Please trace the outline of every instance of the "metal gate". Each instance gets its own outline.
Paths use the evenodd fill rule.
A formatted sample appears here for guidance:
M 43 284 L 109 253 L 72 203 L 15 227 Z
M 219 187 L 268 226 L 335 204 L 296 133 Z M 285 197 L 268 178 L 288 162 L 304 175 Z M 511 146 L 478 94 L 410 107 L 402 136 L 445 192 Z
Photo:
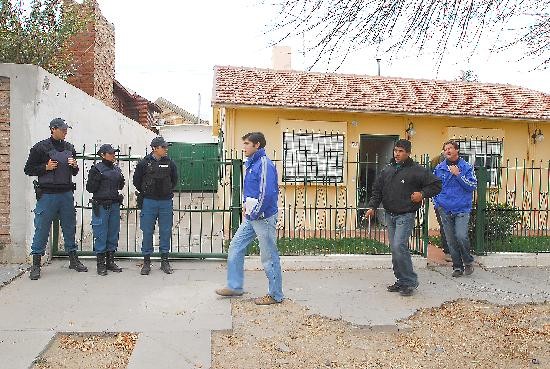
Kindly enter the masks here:
M 208 167 L 211 175 L 208 185 L 200 190 L 174 192 L 174 205 L 171 257 L 192 258 L 226 258 L 226 241 L 239 226 L 241 209 L 241 173 L 242 161 L 218 158 L 194 159 L 194 165 L 198 167 Z M 139 226 L 140 216 L 136 204 L 135 189 L 132 184 L 132 178 L 136 165 L 144 155 L 135 155 L 130 149 L 127 154 L 117 156 L 118 163 L 125 177 L 126 183 L 122 192 L 125 198 L 121 207 L 121 227 L 117 255 L 124 257 L 136 257 L 141 256 L 142 233 Z M 94 154 L 77 154 L 80 171 L 76 178 L 75 205 L 77 221 L 76 240 L 79 250 L 79 255 L 93 255 L 93 239 L 92 228 L 90 224 L 92 211 L 89 202 L 91 195 L 85 189 L 89 168 L 101 158 Z M 52 256 L 65 256 L 59 222 L 55 220 L 51 238 Z M 158 234 L 154 234 L 153 242 L 154 250 L 153 256 L 159 256 Z M 210 191 L 216 186 L 217 192 Z M 86 153 L 85 145 L 81 152 Z M 95 146 L 93 152 L 98 151 Z

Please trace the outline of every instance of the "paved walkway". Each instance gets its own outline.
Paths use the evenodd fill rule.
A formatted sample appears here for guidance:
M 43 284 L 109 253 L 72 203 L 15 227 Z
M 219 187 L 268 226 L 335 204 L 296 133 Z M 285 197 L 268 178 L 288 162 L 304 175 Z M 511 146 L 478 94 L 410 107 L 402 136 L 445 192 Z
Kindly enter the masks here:
M 213 290 L 225 281 L 225 266 L 223 262 L 203 261 L 179 261 L 172 263 L 176 274 L 166 275 L 159 270 L 156 262 L 151 276 L 140 276 L 137 261 L 126 260 L 119 263 L 125 270 L 120 274 L 111 273 L 106 277 L 97 276 L 93 260 L 84 260 L 91 272 L 79 273 L 69 270 L 67 260 L 56 260 L 43 268 L 42 277 L 39 281 L 29 281 L 27 273 L 0 289 L 0 355 L 3 367 L 13 369 L 28 368 L 57 332 L 140 332 L 128 369 L 142 369 L 156 367 L 167 369 L 192 368 L 208 368 L 210 364 L 210 331 L 230 329 L 232 325 L 230 299 L 216 297 Z M 394 328 L 399 325 L 398 321 L 407 317 L 419 308 L 437 306 L 446 301 L 462 298 L 469 298 L 507 304 L 550 300 L 550 267 L 508 268 L 484 270 L 478 267 L 472 276 L 455 279 L 450 277 L 451 267 L 418 268 L 421 285 L 416 295 L 406 298 L 385 291 L 385 286 L 393 281 L 391 269 L 341 270 L 308 270 L 286 271 L 283 278 L 287 297 L 310 308 L 311 312 L 346 320 L 356 324 Z M 262 271 L 248 271 L 246 275 L 247 291 L 243 299 L 265 294 L 266 282 Z M 0 265 L 0 275 L 11 266 Z M 389 258 L 378 261 L 390 267 Z

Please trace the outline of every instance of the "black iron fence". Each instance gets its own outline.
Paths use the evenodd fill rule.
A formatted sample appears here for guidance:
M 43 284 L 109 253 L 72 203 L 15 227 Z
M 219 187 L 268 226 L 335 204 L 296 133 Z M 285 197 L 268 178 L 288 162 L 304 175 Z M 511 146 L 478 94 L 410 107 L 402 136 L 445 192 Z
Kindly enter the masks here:
M 485 167 L 477 168 L 478 185 L 471 225 L 471 237 L 474 242 L 476 253 L 481 255 L 491 252 L 550 252 L 549 190 L 550 168 L 550 161 L 532 161 L 516 159 L 507 159 L 495 167 L 499 181 L 492 183 L 490 173 Z
M 340 181 L 326 180 L 311 181 L 310 175 L 289 177 L 279 185 L 278 243 L 281 253 L 289 255 L 328 254 L 377 254 L 390 253 L 383 209 L 379 209 L 376 216 L 369 221 L 363 217 L 374 180 L 386 163 L 377 156 L 350 159 L 342 154 L 335 163 L 340 175 Z M 229 240 L 241 222 L 242 182 L 242 152 L 221 152 L 217 158 L 180 157 L 178 163 L 180 174 L 187 177 L 211 173 L 213 164 L 219 167 L 216 174 L 217 190 L 176 192 L 174 196 L 174 225 L 172 235 L 172 256 L 177 257 L 225 257 Z M 126 178 L 126 184 L 123 190 L 125 197 L 121 210 L 121 228 L 118 252 L 120 256 L 140 256 L 141 238 L 139 210 L 136 206 L 135 191 L 132 184 L 132 177 L 136 165 L 143 155 L 137 155 L 130 149 L 118 155 L 118 162 Z M 94 154 L 96 147 L 90 148 L 82 147 L 78 160 L 80 168 L 75 195 L 77 218 L 77 239 L 80 255 L 93 255 L 90 195 L 84 190 L 89 168 L 100 158 Z M 427 201 L 417 213 L 414 231 L 410 239 L 410 248 L 413 253 L 426 255 L 428 240 L 428 205 Z M 269 152 L 270 157 L 277 167 L 279 174 L 288 173 L 288 165 L 302 165 L 276 152 Z M 54 256 L 65 255 L 58 245 L 63 242 L 57 224 L 52 239 Z M 154 237 L 155 252 L 158 252 L 158 238 Z M 421 162 L 427 165 L 427 157 L 421 157 Z M 254 245 L 249 252 L 258 252 Z M 211 185 L 211 177 L 206 179 Z M 316 174 L 322 174 L 318 168 Z

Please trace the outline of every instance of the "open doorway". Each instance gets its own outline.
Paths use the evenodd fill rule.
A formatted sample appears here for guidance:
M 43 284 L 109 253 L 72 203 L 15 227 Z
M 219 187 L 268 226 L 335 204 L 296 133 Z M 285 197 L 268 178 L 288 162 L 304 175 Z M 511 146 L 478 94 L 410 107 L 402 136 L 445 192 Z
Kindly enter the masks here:
M 357 184 L 358 188 L 358 200 L 357 204 L 358 208 L 358 224 L 365 225 L 366 221 L 362 218 L 366 211 L 366 207 L 372 195 L 372 190 L 374 182 L 382 169 L 389 163 L 393 156 L 393 150 L 395 142 L 400 138 L 396 135 L 374 135 L 362 134 L 360 136 L 359 159 L 359 176 Z M 376 217 L 376 223 L 384 226 L 384 216 L 383 212 L 379 211 Z

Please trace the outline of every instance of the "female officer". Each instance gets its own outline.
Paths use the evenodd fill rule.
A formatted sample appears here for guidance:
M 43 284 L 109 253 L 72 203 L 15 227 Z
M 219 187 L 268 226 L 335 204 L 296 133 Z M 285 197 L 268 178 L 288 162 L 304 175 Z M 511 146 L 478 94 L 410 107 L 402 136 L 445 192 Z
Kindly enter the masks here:
M 97 256 L 97 273 L 102 276 L 107 275 L 107 269 L 116 272 L 120 272 L 123 270 L 114 263 L 114 254 L 118 245 L 120 225 L 120 205 L 124 197 L 118 192 L 125 186 L 125 180 L 121 170 L 115 163 L 115 153 L 121 150 L 115 149 L 109 144 L 103 144 L 99 149 L 97 153 L 101 156 L 102 161 L 95 164 L 90 168 L 86 185 L 87 191 L 93 194 L 92 203 L 93 214 L 91 223 L 94 237 L 94 250 Z

